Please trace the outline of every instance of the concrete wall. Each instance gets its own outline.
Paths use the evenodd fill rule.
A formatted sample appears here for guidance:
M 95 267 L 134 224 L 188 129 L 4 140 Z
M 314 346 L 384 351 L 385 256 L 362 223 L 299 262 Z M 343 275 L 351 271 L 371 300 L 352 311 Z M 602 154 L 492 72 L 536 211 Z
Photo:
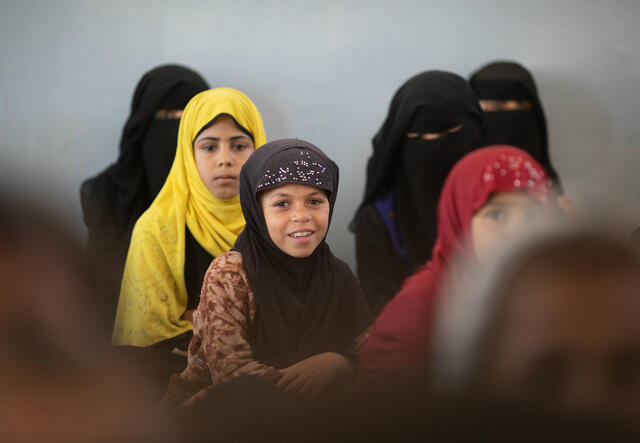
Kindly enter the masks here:
M 110 0 L 3 0 L 0 6 L 0 132 L 2 168 L 19 185 L 59 206 L 81 227 L 78 187 L 83 180 L 113 162 L 135 84 L 145 71 L 158 64 L 176 62 L 195 68 L 214 86 L 233 86 L 250 95 L 264 117 L 268 138 L 299 137 L 314 142 L 334 158 L 342 170 L 341 190 L 329 239 L 335 253 L 354 265 L 354 241 L 346 226 L 363 192 L 365 162 L 371 151 L 370 141 L 384 119 L 392 95 L 402 82 L 419 71 L 437 68 L 467 75 L 485 62 L 498 58 L 518 60 L 534 72 L 546 108 L 553 159 L 569 195 L 584 207 L 623 209 L 640 224 L 640 26 L 640 1 L 550 0 L 519 2 L 510 0 L 324 1 Z

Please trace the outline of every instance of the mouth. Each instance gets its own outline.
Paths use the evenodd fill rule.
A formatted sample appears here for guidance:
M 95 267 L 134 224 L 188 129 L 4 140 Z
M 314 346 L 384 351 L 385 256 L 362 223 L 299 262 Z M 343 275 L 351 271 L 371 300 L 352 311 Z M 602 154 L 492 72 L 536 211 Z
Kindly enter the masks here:
M 214 177 L 214 181 L 218 182 L 219 181 L 225 182 L 226 181 L 233 181 L 237 179 L 237 177 L 236 176 L 228 175 L 224 175 L 220 176 Z
M 310 238 L 314 233 L 314 231 L 310 230 L 300 230 L 288 234 L 288 236 L 294 239 L 301 241 L 303 241 Z

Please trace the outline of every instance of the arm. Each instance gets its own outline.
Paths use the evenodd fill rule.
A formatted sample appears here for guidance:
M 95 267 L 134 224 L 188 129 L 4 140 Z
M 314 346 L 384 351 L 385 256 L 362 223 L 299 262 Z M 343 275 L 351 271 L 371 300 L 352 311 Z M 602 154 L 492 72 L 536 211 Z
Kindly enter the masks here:
M 169 263 L 160 243 L 144 226 L 145 221 L 142 217 L 135 226 L 125 266 L 112 339 L 112 344 L 121 345 L 148 346 L 163 340 L 177 336 L 191 329 L 191 323 L 181 318 L 186 308 L 186 293 L 180 291 Z
M 262 364 L 254 359 L 249 336 L 250 327 L 255 309 L 250 289 L 239 272 L 226 263 L 226 256 L 221 256 L 219 260 L 215 260 L 205 276 L 200 304 L 194 315 L 194 336 L 202 338 L 202 345 L 214 384 L 222 383 L 238 376 L 247 374 L 258 375 L 274 381 L 280 376 L 275 368 Z

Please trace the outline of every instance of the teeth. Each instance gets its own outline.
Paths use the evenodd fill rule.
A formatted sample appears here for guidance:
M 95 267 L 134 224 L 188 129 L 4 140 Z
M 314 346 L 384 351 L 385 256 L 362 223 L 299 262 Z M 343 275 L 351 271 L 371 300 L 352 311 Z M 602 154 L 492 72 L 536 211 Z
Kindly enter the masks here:
M 300 237 L 307 237 L 311 235 L 311 232 L 309 231 L 305 231 L 303 232 L 298 232 L 290 234 L 290 236 L 295 237 L 293 238 Z

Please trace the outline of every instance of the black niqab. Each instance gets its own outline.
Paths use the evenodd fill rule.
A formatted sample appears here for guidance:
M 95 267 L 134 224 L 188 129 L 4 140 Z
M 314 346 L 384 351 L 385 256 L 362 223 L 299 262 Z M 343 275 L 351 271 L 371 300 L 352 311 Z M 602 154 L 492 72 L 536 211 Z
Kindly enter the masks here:
M 396 220 L 407 251 L 407 258 L 412 269 L 424 264 L 429 257 L 436 237 L 436 209 L 441 189 L 448 173 L 455 163 L 467 153 L 483 145 L 483 114 L 472 90 L 464 79 L 454 74 L 440 71 L 428 71 L 412 77 L 397 91 L 391 103 L 387 118 L 373 140 L 374 153 L 368 162 L 365 195 L 358 212 L 365 206 L 373 203 L 379 197 L 394 190 Z M 406 133 L 441 133 L 460 126 L 460 129 L 437 139 L 407 138 Z M 352 230 L 357 228 L 358 213 L 351 225 Z
M 548 172 L 555 184 L 559 186 L 557 174 L 551 163 L 548 148 L 548 138 L 546 121 L 542 105 L 539 99 L 536 84 L 530 72 L 516 62 L 492 62 L 480 69 L 471 76 L 470 83 L 479 100 L 526 100 L 530 102 L 531 109 L 485 112 L 487 132 L 485 141 L 487 145 L 500 144 L 506 144 L 518 147 L 530 153 Z
M 209 88 L 199 74 L 185 67 L 174 65 L 164 65 L 147 72 L 139 82 L 134 93 L 130 114 L 123 131 L 120 144 L 118 160 L 98 175 L 85 181 L 80 190 L 84 221 L 88 229 L 87 252 L 94 263 L 100 270 L 107 293 L 112 294 L 111 307 L 114 315 L 131 232 L 138 218 L 149 206 L 164 183 L 174 158 L 176 150 L 179 119 L 154 119 L 156 111 L 161 109 L 182 110 L 194 95 Z
M 326 191 L 330 206 L 330 222 L 337 194 L 339 175 L 338 166 L 318 148 L 302 140 L 286 139 L 268 143 L 256 150 L 242 168 L 240 191 L 241 203 L 246 222 L 245 230 L 238 236 L 234 249 L 242 254 L 244 266 L 255 295 L 257 310 L 252 332 L 252 346 L 256 360 L 281 368 L 321 352 L 353 352 L 353 340 L 370 324 L 370 314 L 358 281 L 346 264 L 334 256 L 324 239 L 309 257 L 294 258 L 280 250 L 270 238 L 259 200 L 260 192 L 288 183 L 309 185 Z
M 89 229 L 105 227 L 128 239 L 136 220 L 151 203 L 164 182 L 174 158 L 176 149 L 179 119 L 158 120 L 153 118 L 158 109 L 183 109 L 191 98 L 198 93 L 208 89 L 208 84 L 195 72 L 179 65 L 166 65 L 154 69 L 145 74 L 136 87 L 131 107 L 131 112 L 123 131 L 118 160 L 104 171 L 83 183 L 81 189 L 81 197 L 85 221 Z

